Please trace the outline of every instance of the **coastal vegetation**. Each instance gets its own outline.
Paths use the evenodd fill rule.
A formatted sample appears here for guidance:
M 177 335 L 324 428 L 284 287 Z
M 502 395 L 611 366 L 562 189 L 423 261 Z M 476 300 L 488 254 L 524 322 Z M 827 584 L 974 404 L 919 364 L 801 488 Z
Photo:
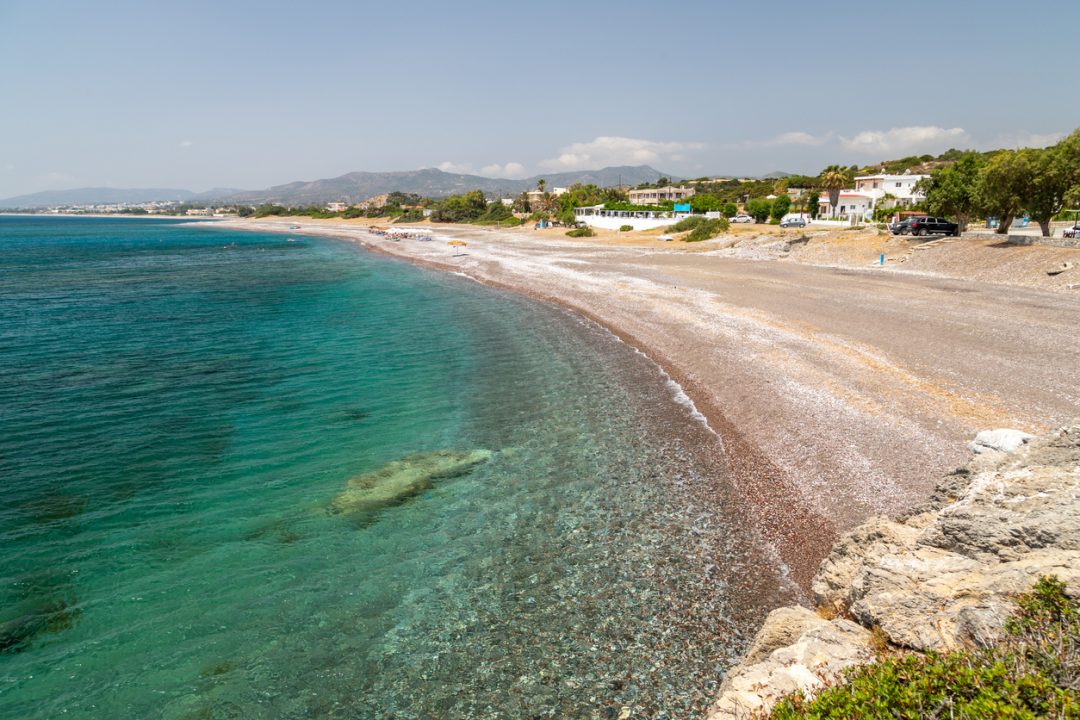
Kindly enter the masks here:
M 692 215 L 667 228 L 669 232 L 677 233 L 686 232 L 687 234 L 680 239 L 686 242 L 699 242 L 713 238 L 729 229 L 729 221 L 725 218 L 714 218 L 710 219 L 697 215 Z
M 1015 612 L 1006 623 L 1004 637 L 989 646 L 947 653 L 899 652 L 882 647 L 877 662 L 849 671 L 846 681 L 825 689 L 812 701 L 797 693 L 782 700 L 772 709 L 771 720 L 823 720 L 827 718 L 984 718 L 1080 718 L 1080 602 L 1066 594 L 1064 584 L 1055 577 L 1044 577 L 1029 592 L 1017 597 Z
M 907 209 L 955 219 L 963 232 L 974 218 L 994 218 L 998 232 L 1007 233 L 1015 218 L 1025 216 L 1038 223 L 1044 235 L 1049 235 L 1052 220 L 1071 219 L 1072 208 L 1080 207 L 1080 129 L 1050 147 L 978 151 L 948 150 L 938 155 L 912 156 L 865 166 L 829 165 L 816 175 L 792 175 L 757 178 L 701 178 L 679 181 L 694 188 L 695 194 L 686 200 L 694 214 L 718 213 L 727 218 L 744 211 L 757 221 L 777 223 L 792 211 L 816 217 L 820 198 L 827 195 L 830 207 L 837 208 L 841 191 L 852 186 L 855 175 L 910 172 L 929 175 L 916 188 L 926 199 Z M 602 205 L 606 211 L 674 212 L 672 200 L 646 205 L 630 203 L 624 186 L 606 187 L 593 183 L 579 183 L 549 191 L 549 182 L 541 177 L 533 190 L 511 197 L 488 197 L 482 189 L 436 198 L 396 190 L 351 206 L 300 206 L 283 203 L 266 203 L 255 206 L 240 204 L 229 210 L 243 217 L 302 216 L 318 219 L 385 218 L 395 222 L 465 223 L 506 227 L 542 220 L 569 227 L 576 224 L 575 209 Z M 888 222 L 895 208 L 884 201 L 874 211 L 875 222 Z M 636 185 L 640 189 L 666 186 L 676 181 L 660 176 L 656 182 Z M 190 207 L 182 205 L 170 211 L 181 214 Z M 128 213 L 147 213 L 143 208 L 129 208 Z
M 1025 148 L 1017 150 L 1000 150 L 989 153 L 957 153 L 953 161 L 935 170 L 916 187 L 927 195 L 924 204 L 927 210 L 936 214 L 955 216 L 962 231 L 971 218 L 986 214 L 998 218 L 997 232 L 1007 233 L 1014 219 L 1025 212 L 1038 223 L 1044 236 L 1050 235 L 1050 222 L 1061 215 L 1069 205 L 1080 205 L 1080 130 L 1076 130 L 1057 144 L 1046 148 Z

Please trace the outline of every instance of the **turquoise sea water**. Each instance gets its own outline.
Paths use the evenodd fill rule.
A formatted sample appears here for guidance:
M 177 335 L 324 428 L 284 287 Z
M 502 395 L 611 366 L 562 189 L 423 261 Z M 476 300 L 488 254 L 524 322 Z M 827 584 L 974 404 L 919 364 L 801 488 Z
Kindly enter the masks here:
M 653 364 L 600 329 L 574 316 L 463 280 L 369 254 L 348 243 L 324 238 L 241 233 L 168 221 L 0 217 L 0 716 L 24 718 L 318 718 L 615 717 L 627 706 L 635 717 L 694 718 L 766 607 L 775 602 L 780 582 L 725 508 L 723 473 L 713 439 Z M 421 452 L 491 450 L 491 459 L 390 506 L 356 515 L 328 511 L 350 479 Z

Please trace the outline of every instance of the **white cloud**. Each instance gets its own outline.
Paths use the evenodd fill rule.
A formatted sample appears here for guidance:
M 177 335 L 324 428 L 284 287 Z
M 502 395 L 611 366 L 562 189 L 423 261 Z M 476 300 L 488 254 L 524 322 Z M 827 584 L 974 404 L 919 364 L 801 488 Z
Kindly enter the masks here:
M 955 128 L 947 129 L 934 126 L 910 126 L 881 131 L 875 130 L 863 131 L 852 137 L 840 137 L 840 143 L 846 150 L 875 155 L 895 155 L 920 151 L 944 150 L 950 147 L 962 146 L 969 143 L 970 137 L 963 128 Z
M 497 178 L 508 178 L 515 179 L 525 177 L 526 173 L 526 169 L 523 164 L 516 162 L 509 162 L 501 166 L 497 163 L 484 166 L 478 171 L 480 175 Z
M 829 138 L 829 136 L 817 136 L 804 132 L 795 131 L 783 133 L 770 140 L 766 144 L 774 146 L 785 145 L 797 145 L 816 146 L 824 144 Z
M 809 133 L 797 131 L 783 133 L 771 138 L 760 140 L 750 140 L 731 146 L 745 148 L 774 147 L 791 145 L 814 146 L 820 146 L 832 139 L 832 133 L 821 136 L 816 136 Z
M 523 164 L 516 162 L 508 162 L 504 164 L 494 163 L 483 166 L 477 171 L 471 163 L 458 163 L 450 161 L 446 161 L 435 166 L 441 171 L 450 173 L 471 174 L 499 178 L 520 178 L 525 176 L 526 169 Z
M 560 149 L 558 157 L 542 161 L 540 164 L 547 169 L 567 171 L 586 169 L 594 169 L 615 165 L 629 165 L 656 164 L 670 160 L 675 161 L 686 151 L 703 149 L 705 145 L 701 143 L 668 141 L 662 142 L 631 138 L 602 136 L 585 143 L 576 143 Z
M 436 166 L 440 170 L 447 173 L 470 174 L 473 172 L 473 166 L 469 163 L 456 163 L 449 161 L 445 161 Z
M 1000 135 L 993 143 L 993 148 L 1043 148 L 1057 143 L 1067 135 L 1063 132 L 1043 133 L 1031 133 L 1024 131 Z
M 180 142 L 179 146 L 182 148 L 187 148 L 191 147 L 195 144 L 194 141 L 190 140 L 184 140 Z

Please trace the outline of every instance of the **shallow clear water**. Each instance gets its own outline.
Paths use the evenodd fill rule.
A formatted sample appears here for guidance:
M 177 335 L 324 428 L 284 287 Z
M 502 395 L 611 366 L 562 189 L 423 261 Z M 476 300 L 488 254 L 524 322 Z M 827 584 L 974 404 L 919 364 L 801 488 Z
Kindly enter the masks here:
M 775 601 L 781 583 L 725 508 L 723 471 L 712 436 L 674 397 L 658 368 L 602 330 L 567 314 L 465 281 L 376 256 L 334 239 L 235 232 L 163 221 L 0 217 L 0 716 L 24 718 L 615 717 L 625 705 L 637 717 L 690 718 L 701 710 L 763 610 Z M 350 479 L 406 456 L 442 450 L 492 450 L 492 459 L 391 505 L 357 515 L 328 512 Z

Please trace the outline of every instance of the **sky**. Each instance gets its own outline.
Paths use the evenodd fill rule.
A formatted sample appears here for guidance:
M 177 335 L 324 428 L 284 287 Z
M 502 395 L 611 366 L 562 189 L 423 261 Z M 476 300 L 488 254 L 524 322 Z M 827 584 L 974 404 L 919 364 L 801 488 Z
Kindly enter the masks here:
M 412 0 L 407 3 L 242 1 L 0 0 L 0 196 L 88 186 L 254 189 L 358 171 L 410 170 L 427 167 L 501 177 L 519 177 L 620 164 L 647 164 L 676 176 L 757 175 L 780 171 L 815 174 L 828 164 L 863 164 L 954 147 L 984 149 L 1051 144 L 1080 125 L 1079 0 L 907 0 L 902 3 L 774 0 L 770 2 L 589 0 L 513 3 L 479 0 L 457 3 Z

